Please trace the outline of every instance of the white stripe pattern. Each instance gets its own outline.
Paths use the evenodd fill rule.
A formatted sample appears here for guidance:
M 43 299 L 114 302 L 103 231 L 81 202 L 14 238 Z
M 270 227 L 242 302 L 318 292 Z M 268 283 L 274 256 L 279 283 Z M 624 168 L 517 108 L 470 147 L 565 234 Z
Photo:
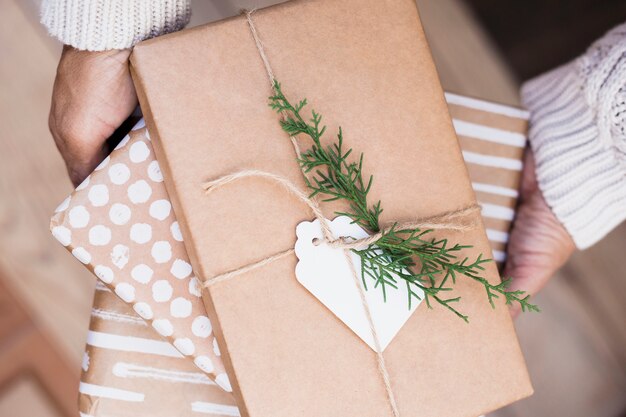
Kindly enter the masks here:
M 446 101 L 451 104 L 467 107 L 474 109 L 502 115 L 514 118 L 517 118 L 527 120 L 529 117 L 529 112 L 518 108 L 504 105 L 468 97 L 446 92 L 445 95 Z
M 233 406 L 213 403 L 198 401 L 196 401 L 191 404 L 192 411 L 199 413 L 219 416 L 238 417 L 241 415 L 237 407 Z
M 518 198 L 519 194 L 518 190 L 510 188 L 494 185 L 482 183 L 474 182 L 472 184 L 473 189 L 478 192 L 482 192 L 497 195 L 514 198 Z
M 81 381 L 79 385 L 79 393 L 87 395 L 97 397 L 112 399 L 131 402 L 143 402 L 146 396 L 142 393 L 110 387 L 86 383 Z
M 147 325 L 146 321 L 137 316 L 130 315 L 107 310 L 94 308 L 91 313 L 91 316 L 104 320 L 143 326 Z
M 456 119 L 453 119 L 453 124 L 456 131 L 457 135 L 469 137 L 491 142 L 519 148 L 524 148 L 526 144 L 526 136 L 519 133 L 477 124 Z
M 488 167 L 501 168 L 509 170 L 517 171 L 521 171 L 523 166 L 522 161 L 517 159 L 485 155 L 469 151 L 462 151 L 462 153 L 466 163 L 469 163 Z
M 493 260 L 497 262 L 503 262 L 506 260 L 507 256 L 505 252 L 497 250 L 494 250 L 492 251 L 493 255 Z
M 208 385 L 216 385 L 216 383 L 209 379 L 204 373 L 198 372 L 191 372 L 171 370 L 151 367 L 136 364 L 121 362 L 116 362 L 113 367 L 112 373 L 121 378 L 141 378 L 172 382 L 177 382 Z
M 483 217 L 491 218 L 495 219 L 511 221 L 513 220 L 515 215 L 515 211 L 507 207 L 486 203 L 479 203 L 482 208 L 482 213 Z
M 143 353 L 171 357 L 181 358 L 184 356 L 173 347 L 170 343 L 151 339 L 142 338 L 131 336 L 124 336 L 90 330 L 87 336 L 87 344 L 91 346 L 107 349 L 122 351 Z
M 486 229 L 487 235 L 490 241 L 494 242 L 503 243 L 507 243 L 509 239 L 509 234 L 507 233 L 492 229 Z

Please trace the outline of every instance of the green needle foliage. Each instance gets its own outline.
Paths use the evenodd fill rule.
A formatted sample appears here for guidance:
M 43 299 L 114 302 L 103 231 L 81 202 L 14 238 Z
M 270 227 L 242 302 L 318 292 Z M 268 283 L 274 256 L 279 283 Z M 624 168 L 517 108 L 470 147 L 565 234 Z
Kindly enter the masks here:
M 461 297 L 449 296 L 459 275 L 469 278 L 484 286 L 490 305 L 495 308 L 494 300 L 503 296 L 507 305 L 518 303 L 523 311 L 539 311 L 538 307 L 529 302 L 529 295 L 522 291 L 508 291 L 509 278 L 494 286 L 481 276 L 485 263 L 492 260 L 483 258 L 481 253 L 473 262 L 467 258 L 459 259 L 459 252 L 472 246 L 455 244 L 451 246 L 447 239 L 428 238 L 433 230 L 403 229 L 396 224 L 384 232 L 378 240 L 364 249 L 352 249 L 361 259 L 361 277 L 366 289 L 370 286 L 380 289 L 385 299 L 388 290 L 398 289 L 399 285 L 405 285 L 408 290 L 408 305 L 410 309 L 414 299 L 424 300 L 429 308 L 436 302 L 467 322 L 469 318 L 454 307 Z M 352 221 L 373 233 L 381 232 L 379 218 L 382 211 L 381 202 L 370 203 L 367 198 L 373 183 L 373 176 L 363 179 L 363 153 L 358 157 L 356 162 L 348 160 L 353 151 L 344 147 L 342 131 L 339 127 L 336 143 L 324 147 L 320 141 L 327 127 L 321 125 L 322 116 L 314 111 L 310 120 L 305 120 L 300 113 L 307 104 L 307 99 L 302 99 L 296 106 L 292 105 L 282 92 L 281 85 L 275 81 L 274 86 L 275 94 L 269 98 L 271 108 L 283 115 L 281 126 L 290 136 L 305 135 L 312 141 L 312 146 L 300 154 L 298 161 L 305 175 L 306 186 L 311 190 L 311 197 L 320 196 L 324 202 L 340 200 L 348 203 L 351 210 L 335 214 L 348 216 Z

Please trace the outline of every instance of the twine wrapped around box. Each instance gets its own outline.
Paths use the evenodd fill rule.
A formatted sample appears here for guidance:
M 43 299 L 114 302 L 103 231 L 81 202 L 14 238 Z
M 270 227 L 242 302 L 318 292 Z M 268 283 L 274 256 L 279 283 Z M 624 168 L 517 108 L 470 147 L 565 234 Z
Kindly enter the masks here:
M 322 212 L 316 199 L 308 196 L 289 180 L 285 178 L 272 173 L 255 170 L 244 170 L 215 179 L 203 184 L 207 194 L 219 188 L 238 180 L 249 178 L 262 178 L 276 183 L 282 186 L 285 191 L 307 205 L 319 221 L 324 236 L 325 244 L 342 250 L 360 296 L 361 301 L 375 345 L 378 369 L 384 385 L 391 410 L 394 417 L 400 416 L 380 342 L 364 290 L 359 283 L 359 277 L 350 255 L 350 250 L 361 247 L 366 247 L 373 244 L 383 236 L 384 230 L 378 232 L 366 238 L 354 240 L 348 240 L 334 237 L 328 221 Z M 476 227 L 480 212 L 480 206 L 475 204 L 470 206 L 453 211 L 415 221 L 396 224 L 392 227 L 403 229 L 423 229 L 464 231 Z M 235 270 L 206 279 L 203 283 L 203 287 L 207 288 L 215 284 L 229 280 L 245 273 L 273 262 L 294 253 L 294 248 L 283 251 L 269 256 L 259 261 L 244 266 Z M 252 17 L 253 11 L 245 10 L 241 12 L 246 18 L 260 56 L 262 60 L 272 87 L 277 83 L 275 77 Z M 289 136 L 295 151 L 296 158 L 300 157 L 300 148 L 295 136 Z M 470 217 L 475 220 L 467 224 L 457 220 Z M 281 113 L 283 120 L 285 116 Z

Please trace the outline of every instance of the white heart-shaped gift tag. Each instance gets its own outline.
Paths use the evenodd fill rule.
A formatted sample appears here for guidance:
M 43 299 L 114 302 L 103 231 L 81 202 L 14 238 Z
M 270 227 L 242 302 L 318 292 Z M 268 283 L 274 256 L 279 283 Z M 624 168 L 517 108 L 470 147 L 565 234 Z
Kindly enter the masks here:
M 325 244 L 319 220 L 301 222 L 296 228 L 297 240 L 295 246 L 295 253 L 299 260 L 296 269 L 297 280 L 365 342 L 374 350 L 376 349 L 373 337 L 359 291 L 355 283 L 352 270 L 342 248 L 334 248 Z M 408 290 L 402 279 L 398 279 L 398 289 L 388 288 L 386 292 L 386 302 L 380 288 L 374 288 L 373 282 L 368 282 L 366 298 L 382 351 L 386 348 L 419 305 L 421 300 L 414 299 L 408 309 Z M 367 232 L 357 224 L 351 223 L 351 219 L 345 216 L 340 216 L 328 223 L 335 237 L 350 237 L 354 239 L 361 239 L 368 236 Z M 357 272 L 359 285 L 364 288 L 360 274 L 361 266 L 360 256 L 350 251 L 350 256 Z M 422 299 L 424 295 L 414 290 Z

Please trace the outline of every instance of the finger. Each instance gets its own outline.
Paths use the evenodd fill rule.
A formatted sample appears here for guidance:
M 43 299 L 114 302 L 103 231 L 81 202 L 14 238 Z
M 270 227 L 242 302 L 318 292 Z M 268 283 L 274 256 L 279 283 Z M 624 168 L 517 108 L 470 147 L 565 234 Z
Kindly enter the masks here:
M 551 211 L 542 196 L 539 189 L 531 195 L 526 197 L 520 206 L 517 215 L 510 237 L 507 262 L 504 271 L 504 276 L 512 278 L 510 289 L 527 291 L 531 296 L 538 293 L 555 273 L 567 260 L 575 249 L 574 243 L 565 229 Z M 519 306 L 513 306 L 511 312 L 515 316 L 519 314 Z

